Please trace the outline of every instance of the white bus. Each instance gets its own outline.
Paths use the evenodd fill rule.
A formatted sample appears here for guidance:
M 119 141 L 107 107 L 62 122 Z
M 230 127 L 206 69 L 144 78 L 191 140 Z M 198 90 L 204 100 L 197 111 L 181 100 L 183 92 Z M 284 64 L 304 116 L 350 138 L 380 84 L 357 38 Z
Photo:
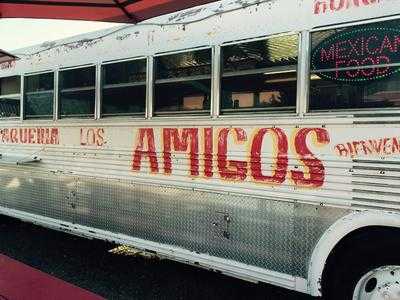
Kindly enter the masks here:
M 256 282 L 265 282 L 327 299 L 400 299 L 400 14 L 398 0 L 260 0 L 232 1 L 224 0 L 142 22 L 14 51 L 22 59 L 0 64 L 0 213 L 34 223 L 86 237 L 108 240 L 134 247 L 142 251 Z

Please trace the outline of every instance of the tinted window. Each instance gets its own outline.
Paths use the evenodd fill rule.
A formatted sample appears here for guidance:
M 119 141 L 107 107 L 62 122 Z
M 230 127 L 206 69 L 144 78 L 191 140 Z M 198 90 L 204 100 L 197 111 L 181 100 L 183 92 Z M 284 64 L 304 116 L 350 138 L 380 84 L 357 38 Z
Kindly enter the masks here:
M 146 96 L 146 70 L 147 64 L 145 59 L 137 60 L 104 65 L 102 69 L 103 82 L 102 95 L 102 116 L 114 116 L 144 114 L 145 110 Z
M 312 34 L 312 44 L 310 88 L 310 110 L 358 109 L 400 107 L 400 69 L 397 65 L 400 61 L 400 21 L 385 22 L 318 32 Z
M 294 111 L 296 104 L 296 91 L 297 83 L 296 76 L 298 56 L 298 35 L 291 35 L 244 43 L 230 45 L 222 47 L 222 61 L 221 100 L 221 113 L 227 113 L 244 112 L 249 111 L 253 112 L 280 111 Z
M 155 87 L 155 114 L 170 113 L 207 113 L 210 109 L 211 87 L 211 50 L 207 49 L 157 57 L 155 59 L 156 76 Z
M 0 118 L 9 117 L 20 117 L 20 76 L 13 76 L 11 77 L 0 78 Z
M 59 100 L 60 110 L 60 117 L 94 117 L 95 99 L 95 67 L 89 67 L 87 68 L 83 68 L 68 70 L 60 72 L 59 78 L 60 92 Z
M 52 118 L 53 112 L 54 86 L 54 73 L 46 73 L 37 75 L 27 76 L 24 78 L 25 88 L 25 93 L 24 98 L 25 104 L 24 108 L 25 112 L 25 118 Z

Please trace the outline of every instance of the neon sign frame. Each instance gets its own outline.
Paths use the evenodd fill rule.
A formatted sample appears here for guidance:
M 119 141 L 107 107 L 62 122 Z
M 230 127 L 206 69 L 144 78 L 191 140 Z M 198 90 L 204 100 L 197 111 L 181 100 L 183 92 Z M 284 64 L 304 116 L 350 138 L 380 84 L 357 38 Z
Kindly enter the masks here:
M 396 28 L 381 26 L 368 26 L 368 27 L 346 30 L 333 35 L 319 43 L 312 52 L 311 57 L 311 70 L 318 70 L 321 72 L 313 72 L 324 79 L 346 83 L 361 84 L 368 83 L 372 81 L 385 79 L 400 71 L 400 66 L 390 66 L 393 64 L 400 63 L 400 28 Z M 359 57 L 349 56 L 346 57 L 343 53 L 344 48 L 338 48 L 348 43 L 352 48 L 350 53 L 354 52 L 358 53 L 354 45 L 359 43 L 361 52 L 364 56 Z M 372 39 L 376 41 L 381 41 L 380 46 L 372 52 L 369 44 Z M 360 60 L 362 62 L 368 61 L 373 63 L 359 65 Z M 332 60 L 328 62 L 322 62 L 324 57 Z M 345 60 L 337 61 L 338 57 Z M 385 56 L 381 53 L 385 50 Z M 381 55 L 377 56 L 378 51 Z M 331 71 L 322 71 L 325 69 Z M 369 70 L 369 74 L 365 71 Z M 357 76 L 361 73 L 362 76 Z M 391 43 L 393 39 L 394 44 Z

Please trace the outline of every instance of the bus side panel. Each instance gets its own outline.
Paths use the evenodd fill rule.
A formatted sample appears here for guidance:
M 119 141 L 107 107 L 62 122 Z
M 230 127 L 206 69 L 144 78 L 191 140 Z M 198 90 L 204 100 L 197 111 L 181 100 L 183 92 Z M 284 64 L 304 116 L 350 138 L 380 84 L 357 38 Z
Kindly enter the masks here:
M 314 247 L 325 230 L 338 219 L 347 213 L 344 209 L 332 208 L 278 201 L 254 197 L 238 196 L 221 193 L 200 191 L 157 185 L 138 184 L 133 181 L 125 180 L 91 178 L 61 174 L 34 172 L 10 167 L 1 169 L 1 206 L 49 217 L 115 233 L 119 233 L 147 240 L 178 247 L 267 269 L 306 278 L 308 263 Z
M 224 120 L 211 127 L 208 120 L 181 120 L 179 128 L 173 120 L 158 121 L 156 127 L 151 121 L 114 125 L 97 123 L 97 128 L 78 123 L 51 128 L 45 127 L 4 127 L 0 132 L 1 174 L 1 206 L 24 211 L 107 231 L 178 247 L 267 269 L 306 278 L 309 260 L 314 247 L 327 228 L 352 210 L 370 208 L 381 209 L 398 208 L 398 185 L 389 186 L 396 180 L 400 142 L 393 132 L 397 125 L 353 124 L 353 120 L 314 119 L 312 124 L 304 124 L 302 119 L 290 118 L 291 125 L 284 119 L 273 125 L 264 120 Z M 38 157 L 40 162 L 24 162 L 30 157 Z

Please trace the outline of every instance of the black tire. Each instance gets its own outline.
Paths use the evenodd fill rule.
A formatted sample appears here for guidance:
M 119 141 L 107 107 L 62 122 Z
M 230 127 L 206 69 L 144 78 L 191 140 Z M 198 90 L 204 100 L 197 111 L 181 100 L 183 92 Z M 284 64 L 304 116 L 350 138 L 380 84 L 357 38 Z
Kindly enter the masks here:
M 383 266 L 400 265 L 400 230 L 382 227 L 371 227 L 352 234 L 344 239 L 333 251 L 327 260 L 322 279 L 322 292 L 324 300 L 352 300 L 354 290 L 359 280 L 368 272 Z

